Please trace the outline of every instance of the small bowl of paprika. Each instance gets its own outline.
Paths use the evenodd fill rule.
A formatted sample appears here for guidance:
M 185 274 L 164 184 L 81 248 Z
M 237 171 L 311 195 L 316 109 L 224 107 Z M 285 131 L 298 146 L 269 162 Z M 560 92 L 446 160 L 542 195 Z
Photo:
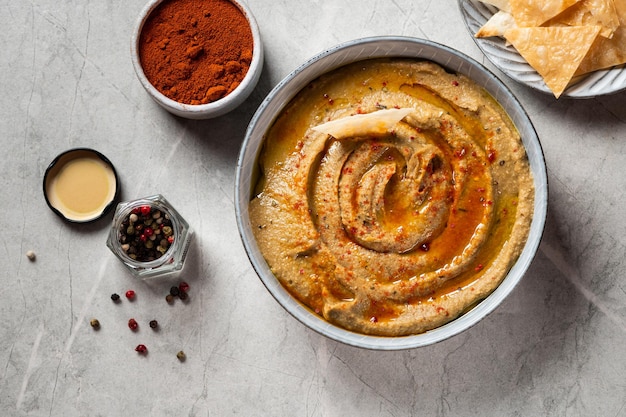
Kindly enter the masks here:
M 254 89 L 262 71 L 264 54 L 259 29 L 249 7 L 235 0 L 151 0 L 140 13 L 131 41 L 131 56 L 135 71 L 142 85 L 152 98 L 166 110 L 178 116 L 191 119 L 208 119 L 226 114 L 244 102 Z

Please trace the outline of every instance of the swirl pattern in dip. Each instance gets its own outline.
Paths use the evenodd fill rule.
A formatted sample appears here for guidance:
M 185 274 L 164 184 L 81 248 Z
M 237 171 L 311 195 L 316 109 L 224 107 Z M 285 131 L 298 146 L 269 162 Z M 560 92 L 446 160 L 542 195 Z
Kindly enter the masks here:
M 417 334 L 449 322 L 490 294 L 504 278 L 525 244 L 532 216 L 534 191 L 532 178 L 525 151 L 515 127 L 500 106 L 487 93 L 464 76 L 450 73 L 432 62 L 394 59 L 361 61 L 326 74 L 309 84 L 286 106 L 267 133 L 260 159 L 261 175 L 249 212 L 258 245 L 274 274 L 297 299 L 330 322 L 352 331 L 373 335 L 394 336 Z

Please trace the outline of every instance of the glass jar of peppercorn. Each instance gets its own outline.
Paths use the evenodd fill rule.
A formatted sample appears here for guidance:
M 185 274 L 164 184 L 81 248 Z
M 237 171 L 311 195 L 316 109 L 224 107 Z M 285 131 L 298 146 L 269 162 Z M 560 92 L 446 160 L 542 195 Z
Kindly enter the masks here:
M 178 271 L 183 268 L 193 231 L 184 219 L 162 195 L 156 195 L 118 204 L 114 216 L 111 229 L 107 241 L 107 246 L 128 268 L 136 276 L 145 277 L 161 275 Z

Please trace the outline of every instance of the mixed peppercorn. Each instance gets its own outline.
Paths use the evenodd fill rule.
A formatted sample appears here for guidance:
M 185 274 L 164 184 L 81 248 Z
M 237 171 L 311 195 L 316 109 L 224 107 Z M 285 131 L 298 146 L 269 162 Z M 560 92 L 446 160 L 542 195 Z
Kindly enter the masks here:
M 188 295 L 189 285 L 183 281 L 177 286 L 172 286 L 169 292 L 166 296 L 166 300 L 169 304 L 173 303 L 176 297 L 183 301 L 188 300 Z
M 187 293 L 190 287 L 189 284 L 183 281 L 177 286 L 171 286 L 166 298 L 169 303 L 173 302 L 174 298 L 177 297 L 183 300 L 187 299 L 188 295 Z M 133 332 L 139 331 L 139 322 L 134 318 L 129 318 L 127 325 Z M 147 345 L 139 344 L 135 347 L 135 351 L 143 355 L 148 353 Z M 94 330 L 100 330 L 100 323 L 97 318 L 92 318 L 89 323 Z M 155 319 L 153 319 L 148 322 L 150 328 L 155 331 L 158 331 L 159 327 L 159 322 Z M 126 298 L 130 301 L 134 300 L 136 296 L 135 290 L 127 290 L 125 293 Z M 121 298 L 119 294 L 113 293 L 110 297 L 113 302 L 117 304 L 121 302 Z M 178 359 L 182 362 L 186 360 L 186 355 L 182 350 L 176 353 Z
M 157 259 L 165 254 L 174 241 L 174 231 L 172 222 L 169 214 L 149 205 L 142 205 L 131 210 L 131 211 L 122 222 L 119 231 L 119 239 L 122 249 L 130 258 L 140 262 L 149 262 Z

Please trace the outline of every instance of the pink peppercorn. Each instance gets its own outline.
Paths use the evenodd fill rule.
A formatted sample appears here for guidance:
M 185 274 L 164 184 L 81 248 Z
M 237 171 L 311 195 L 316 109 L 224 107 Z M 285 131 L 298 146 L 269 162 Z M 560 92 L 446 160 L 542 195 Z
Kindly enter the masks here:
M 128 326 L 131 330 L 135 331 L 136 329 L 137 331 L 138 325 L 137 321 L 133 318 L 130 318 L 128 322 Z

